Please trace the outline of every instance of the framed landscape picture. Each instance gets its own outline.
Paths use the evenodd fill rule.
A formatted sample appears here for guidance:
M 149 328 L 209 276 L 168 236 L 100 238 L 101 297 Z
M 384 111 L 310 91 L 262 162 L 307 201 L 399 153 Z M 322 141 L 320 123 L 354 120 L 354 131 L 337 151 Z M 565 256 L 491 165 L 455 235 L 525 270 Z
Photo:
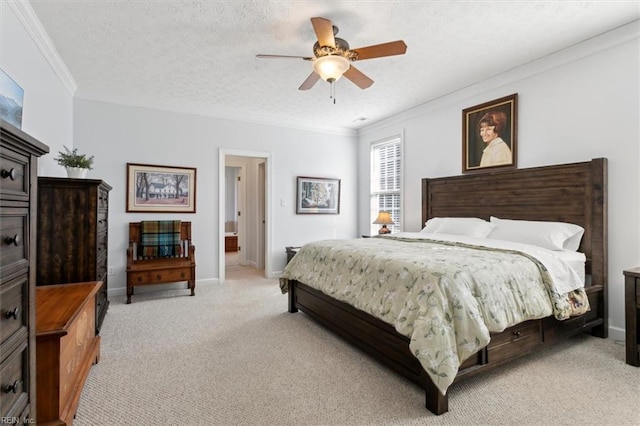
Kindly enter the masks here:
M 17 128 L 21 128 L 22 120 L 24 90 L 8 75 L 0 68 L 0 117 Z
M 296 214 L 339 214 L 340 202 L 340 179 L 309 177 L 297 177 L 297 203 Z
M 517 148 L 517 93 L 508 96 L 468 108 L 464 109 L 462 115 L 462 149 L 463 153 L 462 168 L 463 173 L 484 171 L 499 168 L 516 168 Z
M 126 212 L 181 213 L 196 213 L 196 169 L 194 168 L 127 163 L 127 189 Z

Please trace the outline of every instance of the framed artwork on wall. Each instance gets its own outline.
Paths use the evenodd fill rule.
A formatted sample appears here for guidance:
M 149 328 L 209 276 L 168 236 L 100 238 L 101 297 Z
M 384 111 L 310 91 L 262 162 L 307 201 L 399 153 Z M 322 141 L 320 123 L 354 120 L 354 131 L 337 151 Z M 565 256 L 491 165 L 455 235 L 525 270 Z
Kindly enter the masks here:
M 517 93 L 508 96 L 468 108 L 464 109 L 462 113 L 462 149 L 463 153 L 462 168 L 462 173 L 478 172 L 506 168 L 516 168 L 517 150 Z
M 196 168 L 127 163 L 127 189 L 126 212 L 179 213 L 196 213 Z
M 309 177 L 299 177 L 297 179 L 297 189 L 296 214 L 339 214 L 340 204 L 340 179 Z
M 1 118 L 14 126 L 21 129 L 23 109 L 23 104 L 24 90 L 8 75 L 0 68 L 0 118 Z

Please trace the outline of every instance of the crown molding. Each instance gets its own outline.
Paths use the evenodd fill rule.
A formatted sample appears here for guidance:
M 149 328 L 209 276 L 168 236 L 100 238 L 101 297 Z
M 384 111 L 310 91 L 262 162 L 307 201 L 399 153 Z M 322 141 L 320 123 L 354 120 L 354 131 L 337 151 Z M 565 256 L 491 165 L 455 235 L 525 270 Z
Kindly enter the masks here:
M 585 58 L 630 42 L 636 42 L 640 37 L 640 20 L 635 20 L 626 24 L 568 47 L 559 50 L 546 56 L 511 69 L 482 81 L 478 81 L 417 106 L 358 129 L 358 135 L 361 139 L 370 134 L 389 127 L 402 126 L 409 120 L 420 117 L 449 105 L 463 102 L 471 96 L 498 89 L 507 84 L 517 82 Z
M 320 125 L 315 126 L 300 122 L 296 120 L 291 120 L 283 118 L 277 119 L 259 114 L 251 114 L 225 111 L 219 108 L 210 109 L 210 108 L 194 106 L 177 108 L 173 106 L 166 105 L 155 102 L 124 102 L 114 99 L 107 99 L 99 95 L 93 96 L 89 96 L 75 95 L 74 100 L 102 103 L 110 105 L 159 111 L 171 113 L 205 117 L 219 120 L 236 121 L 242 124 L 249 124 L 264 125 L 270 127 L 275 127 L 333 135 L 338 136 L 347 136 L 356 139 L 358 135 L 356 129 L 332 126 Z
M 77 84 L 66 65 L 58 53 L 53 43 L 40 22 L 31 6 L 27 0 L 5 0 L 29 34 L 43 55 L 69 92 L 73 96 L 77 88 Z

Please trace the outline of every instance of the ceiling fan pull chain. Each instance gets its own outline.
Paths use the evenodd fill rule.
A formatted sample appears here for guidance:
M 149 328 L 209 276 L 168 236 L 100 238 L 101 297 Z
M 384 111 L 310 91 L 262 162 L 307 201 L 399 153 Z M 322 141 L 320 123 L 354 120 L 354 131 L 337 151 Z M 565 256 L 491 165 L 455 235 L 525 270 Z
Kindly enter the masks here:
M 333 81 L 330 81 L 330 99 L 333 99 L 333 104 L 337 103 L 336 102 L 335 95 L 335 80 L 331 80 Z

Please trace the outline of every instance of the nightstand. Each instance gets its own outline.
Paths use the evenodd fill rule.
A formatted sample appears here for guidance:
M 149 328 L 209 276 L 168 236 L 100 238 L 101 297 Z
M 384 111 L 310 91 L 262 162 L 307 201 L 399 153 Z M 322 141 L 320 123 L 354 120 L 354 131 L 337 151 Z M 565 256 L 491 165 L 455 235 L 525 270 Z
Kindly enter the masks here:
M 298 251 L 301 248 L 299 247 L 295 247 L 287 246 L 286 248 L 287 260 L 287 264 L 288 264 Z
M 640 341 L 640 323 L 638 320 L 640 309 L 640 267 L 635 268 L 623 271 L 625 278 L 625 317 L 626 339 L 626 363 L 635 366 L 640 366 L 640 347 L 638 344 Z

